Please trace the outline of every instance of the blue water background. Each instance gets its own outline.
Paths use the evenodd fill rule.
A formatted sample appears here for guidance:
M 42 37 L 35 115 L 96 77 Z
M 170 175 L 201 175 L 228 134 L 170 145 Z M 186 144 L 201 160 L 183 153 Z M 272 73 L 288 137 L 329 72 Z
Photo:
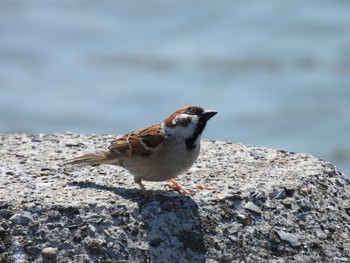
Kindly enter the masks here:
M 329 1 L 317 0 L 222 1 L 194 0 L 165 1 L 153 0 L 146 1 L 78 0 L 32 0 L 0 0 L 0 133 L 26 132 L 31 133 L 50 133 L 71 131 L 81 133 L 120 134 L 161 121 L 177 108 L 191 104 L 197 104 L 220 112 L 211 120 L 203 138 L 255 144 L 299 152 L 307 152 L 332 162 L 343 172 L 350 176 L 350 1 L 340 0 Z

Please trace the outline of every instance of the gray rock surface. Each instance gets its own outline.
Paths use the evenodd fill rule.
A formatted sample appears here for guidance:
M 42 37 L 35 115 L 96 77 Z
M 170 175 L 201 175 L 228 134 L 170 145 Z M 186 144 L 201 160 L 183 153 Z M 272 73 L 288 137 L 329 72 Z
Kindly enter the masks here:
M 146 182 L 146 188 L 154 190 L 154 198 L 144 197 L 128 172 L 119 167 L 106 166 L 62 168 L 58 165 L 64 160 L 81 154 L 106 148 L 114 137 L 110 136 L 68 134 L 40 135 L 15 134 L 1 135 L 0 146 L 0 262 L 350 262 L 350 182 L 332 164 L 304 153 L 295 153 L 250 145 L 233 144 L 217 141 L 204 141 L 200 157 L 190 171 L 177 179 L 187 188 L 194 189 L 198 185 L 213 187 L 217 190 L 196 190 L 192 196 L 184 196 L 167 190 L 164 183 Z

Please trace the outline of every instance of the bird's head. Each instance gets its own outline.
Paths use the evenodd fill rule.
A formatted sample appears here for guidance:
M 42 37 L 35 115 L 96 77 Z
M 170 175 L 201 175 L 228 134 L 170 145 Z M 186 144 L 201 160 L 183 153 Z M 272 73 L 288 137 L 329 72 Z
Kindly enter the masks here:
M 181 108 L 176 111 L 163 121 L 163 126 L 165 131 L 167 135 L 185 139 L 188 148 L 194 148 L 198 139 L 199 139 L 206 125 L 207 121 L 217 114 L 217 112 L 212 110 L 205 110 L 204 108 L 197 106 L 190 106 Z

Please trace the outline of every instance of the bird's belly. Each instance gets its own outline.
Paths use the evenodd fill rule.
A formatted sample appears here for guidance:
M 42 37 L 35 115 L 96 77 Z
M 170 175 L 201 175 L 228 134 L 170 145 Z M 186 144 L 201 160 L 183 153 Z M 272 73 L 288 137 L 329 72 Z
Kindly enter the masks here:
M 177 144 L 172 144 L 163 147 L 160 151 L 151 155 L 147 157 L 138 157 L 138 159 L 123 166 L 132 174 L 137 178 L 147 181 L 163 181 L 174 178 L 179 175 L 187 171 L 193 164 L 196 160 L 199 154 L 200 147 L 199 143 L 192 151 L 186 149 L 185 145 Z

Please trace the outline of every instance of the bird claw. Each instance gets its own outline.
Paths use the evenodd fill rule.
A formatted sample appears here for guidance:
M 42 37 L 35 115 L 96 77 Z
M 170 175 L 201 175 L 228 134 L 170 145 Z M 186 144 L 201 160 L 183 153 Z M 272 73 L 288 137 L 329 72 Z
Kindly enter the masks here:
M 196 191 L 190 190 L 186 190 L 180 183 L 173 179 L 169 179 L 171 180 L 167 180 L 172 184 L 166 184 L 164 187 L 166 188 L 167 187 L 173 190 L 174 191 L 176 191 L 181 194 L 187 195 L 191 195 Z M 199 190 L 216 190 L 216 188 L 206 187 L 200 185 L 196 187 Z
M 167 187 L 173 190 L 174 191 L 176 191 L 181 194 L 187 195 L 191 195 L 195 192 L 191 190 L 186 190 L 186 189 L 182 187 L 182 185 L 175 180 L 171 179 L 169 180 L 168 181 L 172 184 L 166 184 L 165 187 Z
M 206 187 L 200 185 L 196 187 L 197 189 L 202 190 L 216 190 L 216 188 Z

